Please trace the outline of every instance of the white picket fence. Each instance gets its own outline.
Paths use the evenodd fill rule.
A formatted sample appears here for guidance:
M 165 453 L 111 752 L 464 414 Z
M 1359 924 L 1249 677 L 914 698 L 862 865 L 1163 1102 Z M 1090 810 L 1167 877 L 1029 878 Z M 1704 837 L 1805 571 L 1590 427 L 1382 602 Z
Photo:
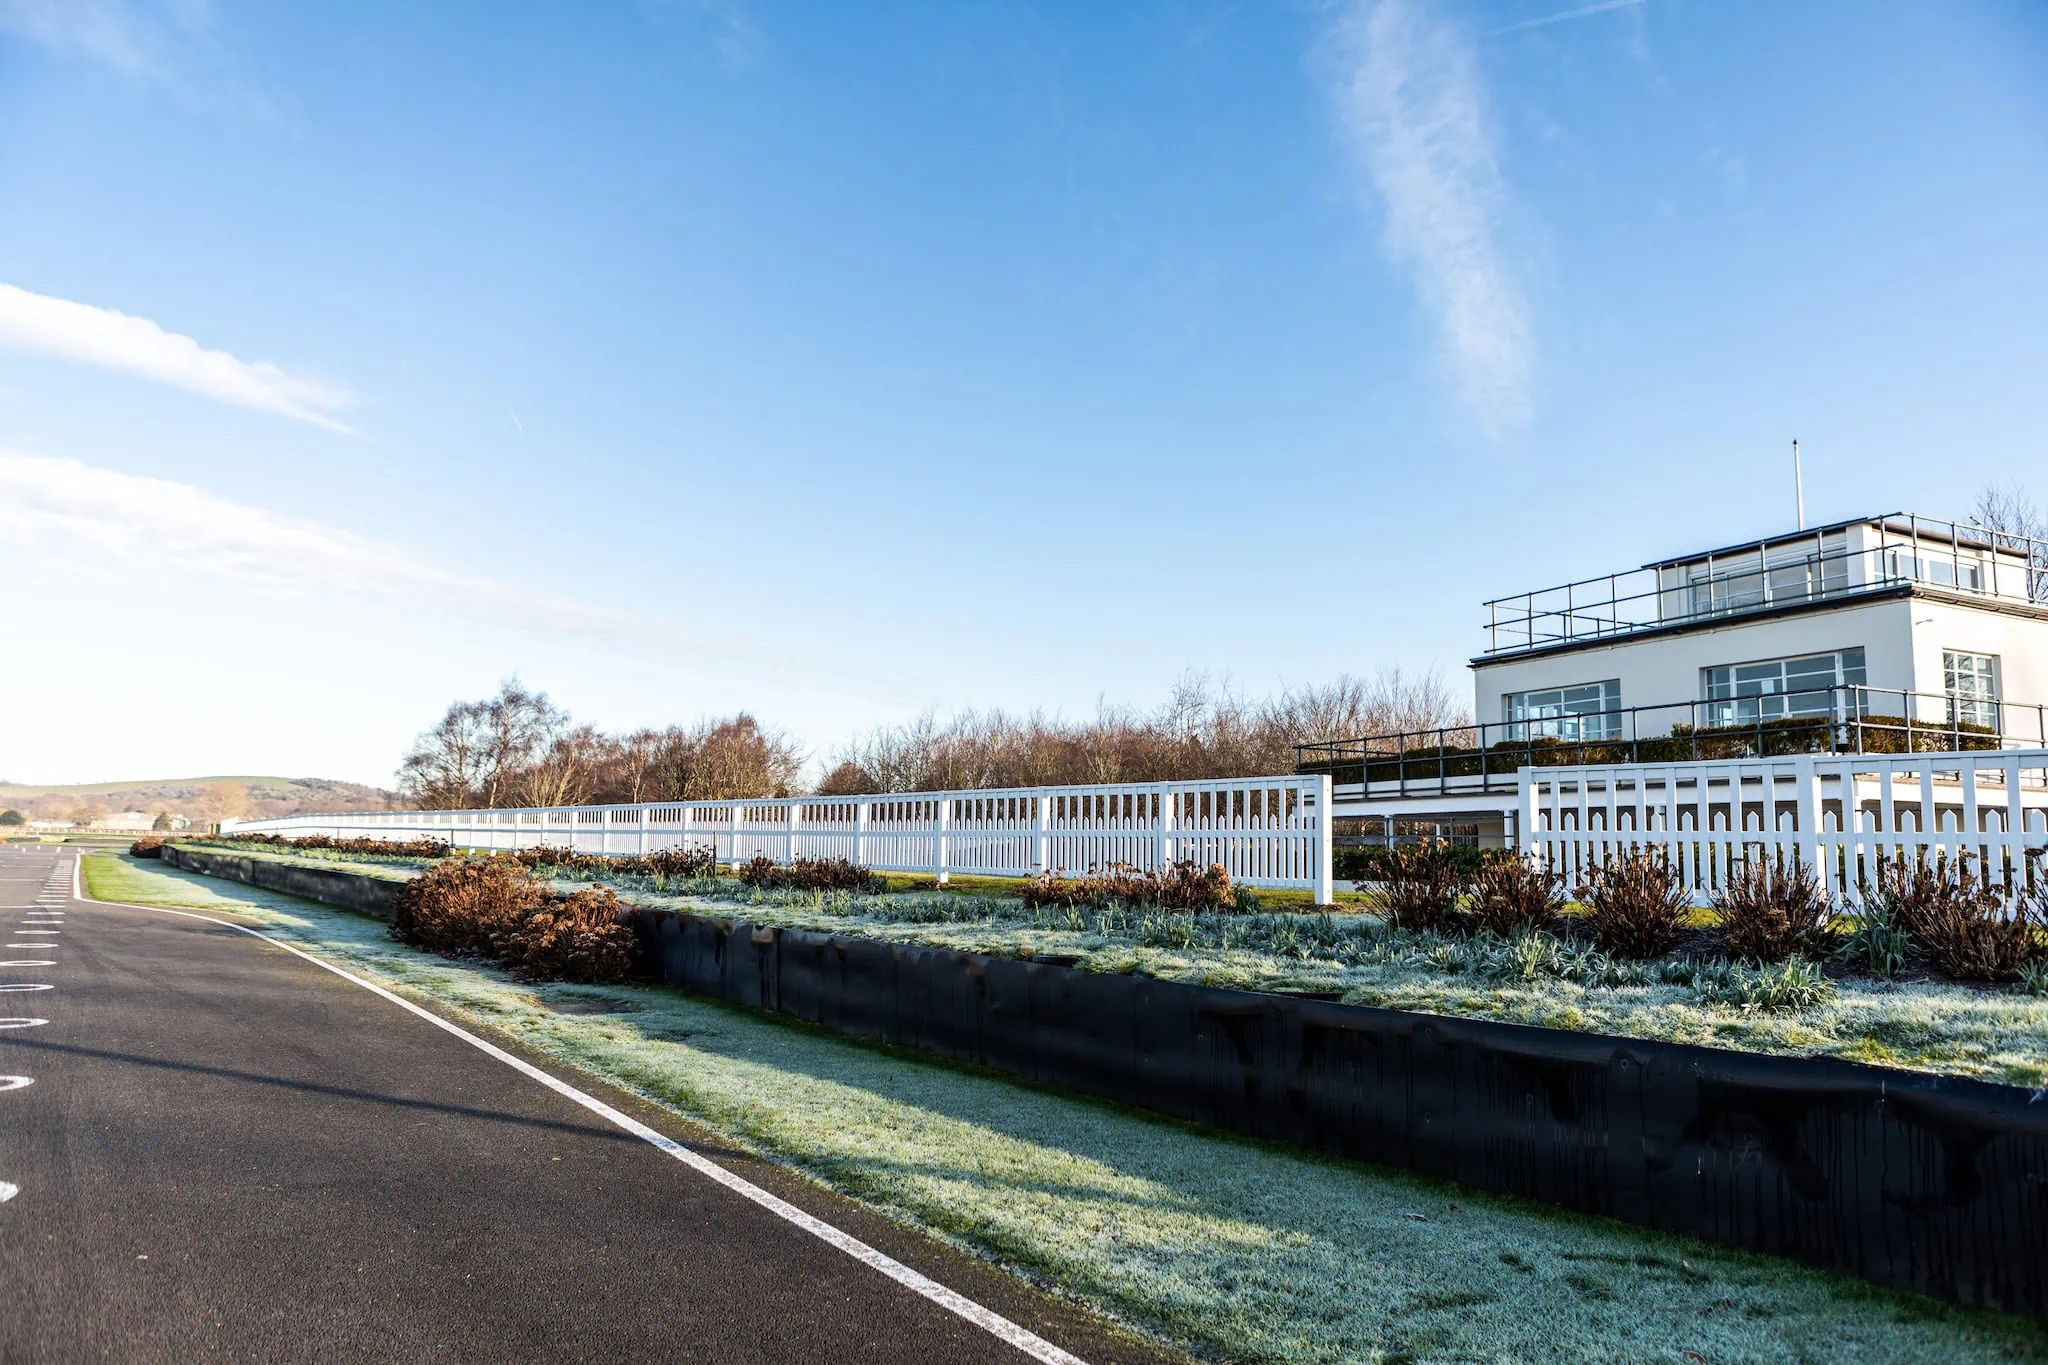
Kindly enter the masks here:
M 1912 755 L 1806 755 L 1764 759 L 1525 768 L 1518 774 L 1523 849 L 1574 880 L 1613 857 L 1639 848 L 1662 848 L 1681 869 L 1698 903 L 1705 903 L 1752 856 L 1791 860 L 1816 868 L 1834 895 L 1854 898 L 1870 885 L 1881 863 L 1971 855 L 1972 869 L 2006 892 L 2037 883 L 2048 874 L 2048 748 Z
M 308 815 L 223 822 L 223 833 L 372 838 L 393 841 L 432 837 L 464 849 L 509 850 L 549 844 L 597 854 L 637 854 L 668 848 L 708 848 L 721 863 L 839 857 L 877 870 L 1027 877 L 1045 870 L 1076 875 L 1120 863 L 1152 871 L 1179 861 L 1222 865 L 1236 883 L 1310 889 L 1320 904 L 1333 900 L 1330 778 L 1315 775 L 1148 784 L 1115 784 L 889 795 L 452 811 L 409 811 Z

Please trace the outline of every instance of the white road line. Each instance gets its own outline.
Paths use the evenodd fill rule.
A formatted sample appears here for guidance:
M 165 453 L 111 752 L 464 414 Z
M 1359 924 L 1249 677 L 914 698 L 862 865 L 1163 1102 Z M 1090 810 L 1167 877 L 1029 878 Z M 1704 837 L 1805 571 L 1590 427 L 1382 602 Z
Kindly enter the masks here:
M 8 1182 L 0 1181 L 0 1203 L 8 1202 L 19 1193 L 19 1187 Z
M 39 967 L 57 965 L 53 960 L 0 960 L 0 968 Z
M 0 1075 L 0 1093 L 26 1087 L 34 1083 L 31 1077 L 15 1075 Z
M 0 992 L 17 992 L 47 990 L 53 987 L 48 984 L 26 983 L 0 983 Z
M 0 1029 L 14 1029 L 47 1025 L 48 1020 L 39 1018 L 25 1017 L 0 1017 Z
M 386 989 L 285 942 L 244 926 L 192 912 L 98 900 L 84 896 L 79 879 L 80 858 L 73 861 L 73 898 L 92 904 L 113 905 L 175 915 L 230 928 L 275 945 L 412 1013 L 652 1145 L 668 1155 L 879 1272 L 939 1306 L 980 1327 L 1045 1365 L 1087 1365 L 1080 1358 L 791 1204 L 539 1068 Z

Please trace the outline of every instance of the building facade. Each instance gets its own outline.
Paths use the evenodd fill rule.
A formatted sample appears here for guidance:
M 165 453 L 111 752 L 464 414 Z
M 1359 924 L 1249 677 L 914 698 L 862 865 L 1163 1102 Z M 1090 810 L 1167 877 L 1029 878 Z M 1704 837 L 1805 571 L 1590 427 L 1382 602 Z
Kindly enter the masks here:
M 1806 752 L 1921 752 L 2048 745 L 2048 543 L 1903 513 L 1863 518 L 1667 559 L 1624 572 L 1487 602 L 1487 648 L 1472 660 L 1475 723 L 1466 727 L 1303 746 L 1300 767 L 1334 777 L 1341 836 L 1392 841 L 1429 836 L 1490 846 L 1515 842 L 1513 795 L 1521 767 L 1544 764 L 1645 762 Z

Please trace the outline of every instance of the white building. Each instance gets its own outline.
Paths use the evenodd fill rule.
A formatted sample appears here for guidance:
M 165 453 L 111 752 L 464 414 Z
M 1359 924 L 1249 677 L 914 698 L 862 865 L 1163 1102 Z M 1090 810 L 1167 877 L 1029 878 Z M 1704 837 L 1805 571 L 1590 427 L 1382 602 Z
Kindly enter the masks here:
M 1516 771 L 1525 764 L 1658 761 L 1806 752 L 1924 752 L 2048 744 L 2048 543 L 1992 534 L 1976 527 L 1893 513 L 1657 561 L 1636 570 L 1489 601 L 1486 649 L 1472 660 L 1475 725 L 1461 730 L 1371 737 L 1302 749 L 1301 768 L 1333 773 L 1339 817 L 1363 818 L 1366 837 L 1439 835 L 1490 844 L 1512 840 Z

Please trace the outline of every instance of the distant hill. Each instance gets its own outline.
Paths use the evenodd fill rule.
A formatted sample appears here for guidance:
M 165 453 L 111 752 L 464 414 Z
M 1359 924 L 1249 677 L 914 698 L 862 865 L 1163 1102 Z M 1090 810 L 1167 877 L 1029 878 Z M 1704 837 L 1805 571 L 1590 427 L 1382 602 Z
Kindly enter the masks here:
M 216 795 L 230 795 L 239 787 L 238 815 L 251 819 L 310 812 L 388 809 L 399 804 L 395 793 L 374 787 L 331 779 L 258 776 L 214 776 L 69 785 L 37 786 L 0 782 L 0 808 L 17 808 L 36 818 L 66 818 L 83 806 L 100 807 L 108 811 L 137 810 L 152 812 L 167 810 L 197 820 L 214 818 Z

